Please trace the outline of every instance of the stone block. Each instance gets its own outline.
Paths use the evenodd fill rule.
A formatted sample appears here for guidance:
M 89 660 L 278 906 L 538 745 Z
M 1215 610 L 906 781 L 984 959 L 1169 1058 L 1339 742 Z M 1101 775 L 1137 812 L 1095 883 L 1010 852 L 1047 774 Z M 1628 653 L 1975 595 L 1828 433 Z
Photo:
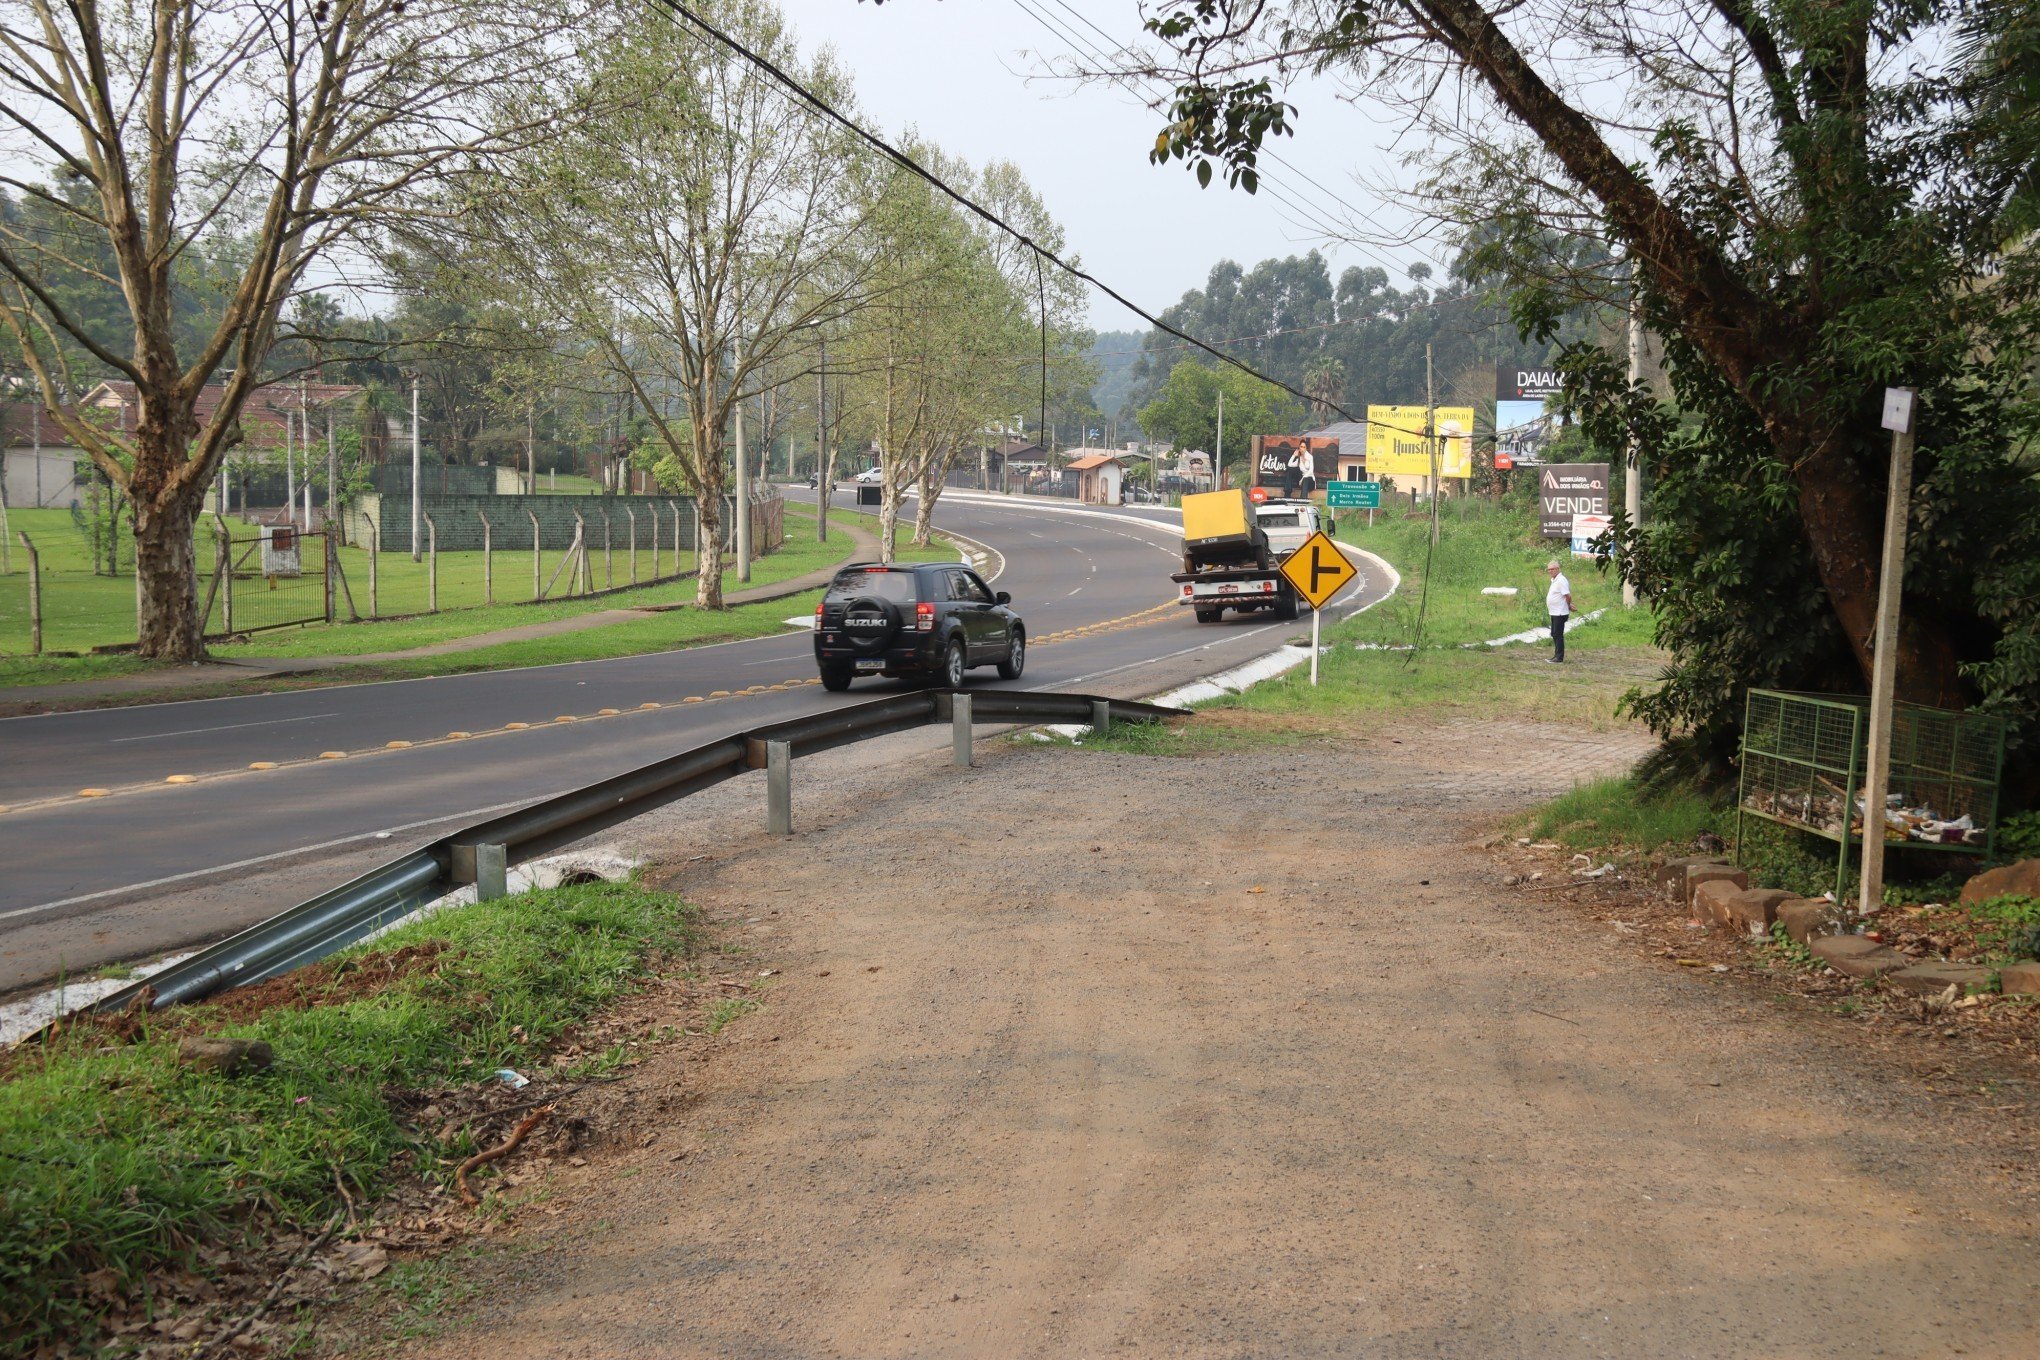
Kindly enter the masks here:
M 1897 989 L 1916 994 L 1931 995 L 1943 993 L 1952 985 L 1958 988 L 1958 995 L 1990 990 L 1994 969 L 1981 965 L 1947 962 L 1928 962 L 1893 971 L 1884 977 L 1886 982 Z
M 1873 978 L 1905 968 L 1909 962 L 1903 955 L 1863 936 L 1850 935 L 1818 936 L 1808 946 L 1811 953 L 1836 971 L 1855 978 Z
M 1793 898 L 1779 904 L 1776 910 L 1776 920 L 1783 923 L 1789 937 L 1804 946 L 1817 937 L 1836 933 L 1838 912 L 1834 904 L 1825 898 Z
M 2040 995 L 2040 962 L 2028 962 L 2009 965 L 2000 970 L 2000 990 L 2007 995 Z
M 1964 886 L 1960 900 L 1967 903 L 2010 894 L 2040 897 L 2040 859 L 2027 859 L 1974 875 Z
M 1696 923 L 1709 926 L 1726 926 L 1731 920 L 1727 907 L 1728 900 L 1744 890 L 1731 880 L 1719 879 L 1702 882 L 1696 888 L 1691 899 L 1691 916 Z
M 1684 905 L 1693 908 L 1695 892 L 1704 884 L 1711 882 L 1731 882 L 1736 889 L 1747 888 L 1750 882 L 1746 873 L 1730 866 L 1715 864 L 1695 864 L 1687 866 L 1682 898 Z
M 1736 932 L 1757 935 L 1767 934 L 1775 921 L 1780 904 L 1793 899 L 1791 893 L 1775 889 L 1751 888 L 1729 894 L 1721 903 L 1726 914 L 1725 925 Z
M 1719 867 L 1730 867 L 1725 857 L 1709 855 L 1693 855 L 1669 858 L 1661 862 L 1656 869 L 1654 880 L 1660 893 L 1671 900 L 1684 901 L 1686 874 L 1689 866 L 1700 865 Z

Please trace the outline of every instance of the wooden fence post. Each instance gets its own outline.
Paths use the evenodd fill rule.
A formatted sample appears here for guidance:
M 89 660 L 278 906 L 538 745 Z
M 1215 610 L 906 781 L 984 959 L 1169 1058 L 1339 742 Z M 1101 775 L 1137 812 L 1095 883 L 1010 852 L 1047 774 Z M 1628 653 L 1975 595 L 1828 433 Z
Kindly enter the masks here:
M 335 594 L 334 589 L 335 549 L 330 522 L 322 532 L 324 577 L 324 602 L 325 622 L 330 626 L 335 620 Z M 308 483 L 306 490 L 309 496 L 311 488 Z
M 369 618 L 373 622 L 379 615 L 379 586 L 378 575 L 380 526 L 364 510 L 363 514 L 368 526 L 367 542 L 369 557 L 368 586 L 369 606 Z M 229 593 L 229 608 L 231 605 L 231 593 Z
M 437 585 L 436 525 L 430 512 L 421 512 L 427 526 L 428 538 L 428 612 L 434 613 L 438 612 Z
M 625 506 L 626 513 L 629 518 L 629 535 L 630 539 L 629 556 L 629 573 L 630 583 L 634 586 L 638 582 L 637 563 L 636 523 L 633 508 Z
M 492 525 L 486 513 L 477 508 L 477 514 L 483 529 L 483 556 L 485 605 L 493 604 L 492 537 Z
M 26 532 L 17 530 L 17 536 L 28 556 L 29 613 L 31 629 L 31 655 L 40 655 L 43 649 L 43 626 L 40 581 L 39 554 Z
M 605 590 L 614 589 L 613 574 L 613 557 L 611 523 L 611 516 L 605 508 L 602 512 L 604 527 Z
M 660 548 L 661 518 L 658 514 L 656 504 L 649 507 L 653 527 L 651 577 L 652 582 L 657 582 L 660 578 Z

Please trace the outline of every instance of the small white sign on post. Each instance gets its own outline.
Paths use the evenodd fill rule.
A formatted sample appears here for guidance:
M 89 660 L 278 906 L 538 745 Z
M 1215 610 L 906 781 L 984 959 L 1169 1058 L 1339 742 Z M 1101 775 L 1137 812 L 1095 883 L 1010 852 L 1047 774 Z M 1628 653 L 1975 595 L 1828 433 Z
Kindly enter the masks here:
M 1881 424 L 1884 429 L 1896 433 L 1912 433 L 1915 390 L 1906 388 L 1887 388 L 1885 392 Z

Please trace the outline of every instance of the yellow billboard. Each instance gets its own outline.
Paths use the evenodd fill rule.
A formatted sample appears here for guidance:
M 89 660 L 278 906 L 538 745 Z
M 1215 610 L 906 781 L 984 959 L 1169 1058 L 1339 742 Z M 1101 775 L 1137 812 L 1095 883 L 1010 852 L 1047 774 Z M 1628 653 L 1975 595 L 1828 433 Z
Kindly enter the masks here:
M 1420 405 L 1370 405 L 1367 409 L 1367 476 L 1377 480 L 1383 477 L 1430 477 L 1432 460 L 1425 441 L 1426 408 Z M 1440 475 L 1447 478 L 1471 478 L 1474 411 L 1470 406 L 1435 407 Z

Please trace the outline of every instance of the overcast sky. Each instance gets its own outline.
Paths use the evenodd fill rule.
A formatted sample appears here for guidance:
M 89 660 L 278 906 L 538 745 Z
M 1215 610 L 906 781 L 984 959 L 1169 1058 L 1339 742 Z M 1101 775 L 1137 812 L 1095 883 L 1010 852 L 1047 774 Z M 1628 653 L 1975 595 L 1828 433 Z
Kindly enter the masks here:
M 1315 234 L 1325 205 L 1336 196 L 1362 212 L 1391 216 L 1352 176 L 1363 167 L 1377 177 L 1394 164 L 1381 148 L 1384 134 L 1359 110 L 1311 87 L 1290 92 L 1301 113 L 1296 136 L 1276 144 L 1293 169 L 1265 163 L 1265 174 L 1297 201 L 1295 206 L 1225 188 L 1221 179 L 1203 191 L 1180 162 L 1155 167 L 1146 160 L 1161 120 L 1123 89 L 1039 79 L 1045 57 L 1068 59 L 1073 32 L 1097 50 L 1107 46 L 1085 19 L 1124 43 L 1139 35 L 1141 14 L 1132 0 L 891 0 L 881 6 L 858 0 L 779 0 L 807 51 L 828 42 L 853 73 L 867 126 L 892 136 L 909 127 L 977 164 L 1000 157 L 1016 163 L 1046 201 L 1090 271 L 1150 310 L 1158 311 L 1204 281 L 1213 262 L 1228 256 L 1249 267 L 1260 259 L 1324 248 L 1336 273 L 1348 264 L 1388 264 L 1377 252 L 1324 245 Z M 1143 329 L 1145 323 L 1095 294 L 1090 318 L 1097 330 Z M 1030 10 L 1064 27 L 1064 35 L 1053 34 Z

